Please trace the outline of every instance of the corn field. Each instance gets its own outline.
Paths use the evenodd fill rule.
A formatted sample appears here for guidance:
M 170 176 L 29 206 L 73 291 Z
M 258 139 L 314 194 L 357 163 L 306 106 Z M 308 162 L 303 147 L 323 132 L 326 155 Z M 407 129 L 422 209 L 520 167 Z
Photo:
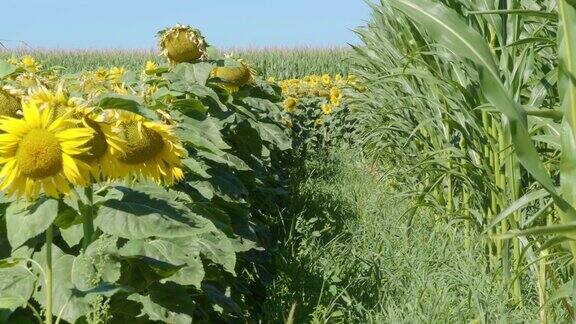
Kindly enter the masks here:
M 405 214 L 407 236 L 417 208 L 429 207 L 437 211 L 437 222 L 450 222 L 466 234 L 462 246 L 482 245 L 491 271 L 497 274 L 496 279 L 509 290 L 510 302 L 517 307 L 538 300 L 540 322 L 566 321 L 574 316 L 573 260 L 575 251 L 573 240 L 575 201 L 575 140 L 576 85 L 574 77 L 576 65 L 576 7 L 568 1 L 504 1 L 436 2 L 425 0 L 397 0 L 373 5 L 374 15 L 368 27 L 357 31 L 367 46 L 356 47 L 357 73 L 368 81 L 369 93 L 357 98 L 363 110 L 357 116 L 366 128 L 358 130 L 365 137 L 364 148 L 375 156 L 386 160 L 391 177 L 414 188 L 402 194 L 417 197 L 417 203 Z M 484 233 L 482 241 L 472 241 L 468 234 L 472 231 Z
M 317 74 L 321 75 L 327 73 L 331 75 L 339 74 L 346 75 L 350 73 L 351 62 L 350 58 L 352 50 L 346 47 L 322 48 L 312 48 L 308 47 L 296 48 L 285 47 L 287 48 L 229 48 L 219 49 L 221 54 L 233 54 L 252 62 L 261 75 L 265 77 L 273 77 L 279 80 L 294 78 L 301 78 L 311 74 Z M 155 49 L 128 50 L 122 49 L 87 50 L 62 50 L 40 49 L 36 50 L 18 49 L 10 51 L 0 49 L 0 59 L 8 59 L 25 55 L 31 55 L 48 66 L 60 66 L 70 73 L 74 73 L 89 70 L 94 70 L 101 67 L 120 66 L 130 70 L 138 70 L 149 60 L 158 60 L 158 54 Z

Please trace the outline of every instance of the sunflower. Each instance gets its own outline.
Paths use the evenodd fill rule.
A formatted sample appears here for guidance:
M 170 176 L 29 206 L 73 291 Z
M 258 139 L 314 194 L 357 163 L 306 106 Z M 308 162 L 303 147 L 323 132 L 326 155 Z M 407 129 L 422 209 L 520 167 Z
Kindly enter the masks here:
M 256 72 L 250 65 L 243 61 L 239 60 L 239 66 L 230 66 L 214 67 L 211 71 L 211 78 L 215 78 L 215 83 L 217 86 L 226 90 L 229 92 L 236 92 L 243 86 L 253 83 Z
M 322 112 L 326 115 L 331 115 L 332 113 L 333 106 L 329 103 L 323 103 L 321 107 Z
M 182 145 L 175 135 L 171 126 L 156 122 L 148 121 L 142 116 L 126 112 L 116 113 L 118 120 L 117 125 L 121 133 L 126 144 L 123 151 L 115 151 L 114 154 L 118 161 L 118 165 L 113 175 L 118 178 L 126 175 L 151 179 L 158 183 L 172 184 L 180 180 L 184 177 L 181 167 L 182 164 L 181 159 L 185 157 L 186 152 Z
M 94 72 L 96 77 L 99 81 L 104 81 L 108 78 L 109 72 L 108 70 L 103 68 L 99 68 Z
M 326 74 L 324 74 L 321 79 L 323 84 L 326 86 L 328 86 L 332 84 L 332 81 L 330 75 Z
M 74 116 L 79 118 L 80 121 L 78 125 L 93 130 L 93 137 L 88 141 L 87 145 L 89 149 L 77 158 L 89 165 L 90 169 L 84 171 L 83 178 L 90 178 L 97 181 L 106 180 L 110 180 L 118 175 L 116 171 L 119 167 L 119 162 L 116 156 L 124 152 L 126 144 L 119 135 L 117 130 L 114 126 L 114 121 L 109 118 L 104 114 L 97 114 L 95 108 L 81 107 L 75 109 Z
M 63 83 L 60 83 L 54 92 L 43 86 L 30 89 L 29 91 L 27 100 L 37 105 L 41 110 L 47 108 L 52 108 L 56 114 L 60 115 L 69 110 L 76 108 L 81 100 L 80 98 L 70 97 L 64 89 Z
M 110 90 L 113 92 L 120 94 L 128 94 L 129 92 L 129 90 L 124 83 L 119 83 L 121 84 L 113 84 L 111 85 L 109 90 Z
M 124 68 L 122 67 L 112 67 L 109 71 L 107 75 L 107 77 L 113 85 L 114 84 L 120 84 L 122 83 L 122 79 L 126 72 Z
M 158 85 L 156 84 L 150 84 L 145 86 L 145 90 L 144 88 L 141 93 L 141 97 L 147 102 L 150 102 L 155 94 L 159 89 Z
M 55 119 L 51 118 L 53 112 L 50 107 L 41 111 L 35 103 L 24 101 L 22 105 L 23 119 L 4 117 L 0 119 L 0 130 L 4 132 L 0 136 L 0 163 L 2 167 L 0 174 L 0 190 L 4 190 L 9 196 L 14 195 L 31 200 L 37 198 L 42 190 L 48 197 L 58 197 L 61 193 L 66 194 L 70 191 L 70 185 L 83 185 L 88 182 L 82 175 L 89 166 L 77 158 L 88 150 L 87 144 L 94 134 L 90 129 L 75 127 L 76 121 L 67 114 Z
M 17 85 L 22 89 L 25 89 L 42 85 L 44 80 L 41 79 L 37 74 L 30 72 L 24 72 L 18 75 L 17 75 L 15 80 Z
M 313 87 L 317 87 L 318 86 L 320 81 L 320 77 L 316 76 L 317 75 L 314 75 L 310 76 L 310 81 L 308 82 L 309 86 Z
M 161 49 L 161 55 L 167 57 L 171 64 L 186 62 L 193 62 L 197 60 L 206 60 L 207 56 L 207 44 L 200 31 L 189 26 L 179 24 L 174 27 L 165 29 L 158 33 L 159 42 L 159 46 Z
M 330 90 L 330 101 L 333 106 L 339 106 L 341 102 L 342 98 L 342 94 L 339 88 L 335 87 L 332 87 Z
M 79 81 L 80 81 L 77 87 L 78 92 L 81 92 L 85 94 L 84 96 L 89 99 L 95 98 L 97 96 L 105 90 L 104 84 L 105 78 L 103 79 L 96 74 L 99 72 L 90 71 L 82 74 Z M 76 85 L 68 85 L 73 87 Z M 107 76 L 107 69 L 105 72 Z
M 284 108 L 288 113 L 292 113 L 295 109 L 298 103 L 297 99 L 293 97 L 289 97 L 285 99 L 283 103 Z
M 146 74 L 154 74 L 158 68 L 158 64 L 157 64 L 153 61 L 148 60 L 145 65 L 144 72 Z
M 28 55 L 27 55 L 23 57 L 21 61 L 21 65 L 26 71 L 36 73 L 34 72 L 38 72 L 40 68 L 40 66 L 32 56 Z
M 112 122 L 106 122 L 103 115 L 100 116 L 95 113 L 95 109 L 86 107 L 80 98 L 71 98 L 64 89 L 61 83 L 55 91 L 50 91 L 44 87 L 40 87 L 30 91 L 28 100 L 33 103 L 41 109 L 51 109 L 52 113 L 50 118 L 54 119 L 67 114 L 73 117 L 76 121 L 75 125 L 70 124 L 70 127 L 84 127 L 93 131 L 93 136 L 87 144 L 89 149 L 84 153 L 78 156 L 78 159 L 90 165 L 90 168 L 85 170 L 82 176 L 86 179 L 107 180 L 114 174 L 113 170 L 117 167 L 117 161 L 113 156 L 112 151 L 123 151 L 123 140 L 113 131 Z

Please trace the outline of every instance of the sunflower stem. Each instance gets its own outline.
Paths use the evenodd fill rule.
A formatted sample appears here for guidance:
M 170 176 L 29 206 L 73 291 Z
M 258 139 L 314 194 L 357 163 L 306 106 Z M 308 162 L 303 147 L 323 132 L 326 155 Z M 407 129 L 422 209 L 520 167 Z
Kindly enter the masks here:
M 46 231 L 46 268 L 45 272 L 46 294 L 46 315 L 45 313 L 46 320 L 46 324 L 52 324 L 52 290 L 53 284 L 52 261 L 52 254 L 53 232 L 53 225 L 51 224 Z
M 91 244 L 94 232 L 93 215 L 93 185 L 91 184 L 85 188 L 85 192 L 88 202 L 83 212 L 83 229 L 84 233 L 83 242 L 83 248 L 84 254 L 90 244 Z

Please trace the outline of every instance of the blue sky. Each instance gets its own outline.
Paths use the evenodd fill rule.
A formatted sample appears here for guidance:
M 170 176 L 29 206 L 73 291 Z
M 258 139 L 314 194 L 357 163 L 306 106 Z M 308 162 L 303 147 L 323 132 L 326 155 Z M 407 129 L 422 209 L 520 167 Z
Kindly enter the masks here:
M 351 29 L 364 24 L 371 12 L 363 0 L 159 0 L 149 1 L 95 0 L 91 1 L 79 0 L 2 0 L 4 11 L 10 11 L 16 14 L 3 14 L 0 23 L 0 39 L 22 40 L 34 47 L 49 48 L 150 48 L 155 46 L 154 33 L 161 28 L 181 22 L 201 29 L 209 42 L 218 47 L 234 47 L 299 46 L 306 45 L 319 46 L 342 45 L 358 42 Z

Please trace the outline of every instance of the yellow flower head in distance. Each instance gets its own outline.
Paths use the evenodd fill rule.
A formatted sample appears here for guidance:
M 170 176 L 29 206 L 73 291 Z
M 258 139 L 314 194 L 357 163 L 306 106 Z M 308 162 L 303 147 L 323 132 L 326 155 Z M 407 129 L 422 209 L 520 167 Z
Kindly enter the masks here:
M 297 99 L 293 97 L 289 97 L 285 99 L 283 103 L 284 108 L 287 112 L 292 113 L 295 109 L 298 103 Z
M 38 72 L 40 67 L 39 65 L 33 57 L 29 55 L 27 55 L 22 58 L 21 63 L 22 67 L 27 71 L 32 72 Z
M 26 99 L 36 105 L 41 109 L 52 108 L 57 115 L 62 115 L 69 110 L 78 106 L 78 102 L 82 99 L 70 97 L 64 87 L 63 83 L 60 83 L 54 92 L 43 86 L 29 89 L 28 97 Z
M 323 85 L 327 86 L 331 84 L 332 82 L 330 75 L 326 74 L 325 73 L 322 77 L 322 81 Z
M 100 81 L 105 81 L 107 78 L 109 74 L 109 72 L 108 70 L 103 68 L 100 68 L 96 70 L 95 73 L 96 78 Z
M 150 61 L 150 60 L 146 62 L 144 72 L 147 74 L 151 74 L 156 70 L 158 69 L 158 63 L 157 65 L 154 61 Z
M 322 111 L 325 115 L 330 115 L 332 112 L 332 105 L 328 103 L 323 103 L 321 107 Z
M 339 106 L 342 98 L 342 94 L 339 88 L 335 87 L 332 87 L 330 90 L 330 103 L 334 106 Z
M 121 67 L 112 67 L 109 71 L 107 76 L 111 82 L 115 84 L 119 84 L 122 83 L 122 77 L 123 77 L 125 73 L 125 69 Z

